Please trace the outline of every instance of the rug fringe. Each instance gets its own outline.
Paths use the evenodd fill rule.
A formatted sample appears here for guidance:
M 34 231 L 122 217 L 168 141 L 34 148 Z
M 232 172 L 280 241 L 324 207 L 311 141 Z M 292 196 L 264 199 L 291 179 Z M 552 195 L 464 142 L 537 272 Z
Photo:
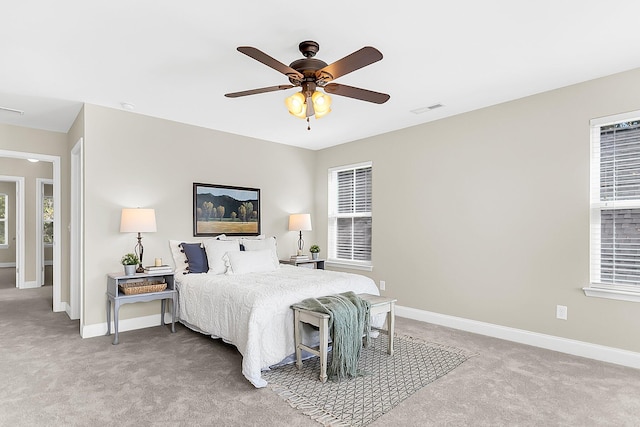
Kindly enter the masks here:
M 320 423 L 326 427 L 350 427 L 350 424 L 343 421 L 331 412 L 319 408 L 307 399 L 291 391 L 285 387 L 270 383 L 268 385 L 277 395 L 290 404 L 290 406 L 296 409 L 301 410 L 303 414 L 308 416 L 313 420 Z
M 475 357 L 480 355 L 480 353 L 470 351 L 462 349 L 447 345 L 424 340 L 423 338 L 416 337 L 409 335 L 396 333 L 395 336 L 400 338 L 404 338 L 413 341 L 418 342 L 431 347 L 438 348 L 463 356 L 467 358 Z

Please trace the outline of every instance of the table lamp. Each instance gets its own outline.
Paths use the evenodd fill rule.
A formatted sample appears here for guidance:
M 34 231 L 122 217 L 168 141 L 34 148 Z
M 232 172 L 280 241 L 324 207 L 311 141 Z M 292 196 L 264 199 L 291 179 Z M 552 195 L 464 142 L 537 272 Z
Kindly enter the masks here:
M 299 231 L 298 250 L 298 255 L 301 255 L 303 250 L 304 245 L 304 241 L 302 237 L 302 231 L 311 231 L 312 229 L 310 214 L 306 213 L 307 214 L 291 214 L 289 217 L 289 227 L 288 227 L 290 231 Z
M 135 252 L 139 259 L 139 265 L 136 272 L 140 273 L 144 272 L 143 263 L 143 246 L 141 242 L 141 232 L 156 232 L 157 230 L 156 226 L 155 209 L 129 208 L 123 208 L 121 215 L 120 232 L 137 232 L 137 243 L 135 247 Z

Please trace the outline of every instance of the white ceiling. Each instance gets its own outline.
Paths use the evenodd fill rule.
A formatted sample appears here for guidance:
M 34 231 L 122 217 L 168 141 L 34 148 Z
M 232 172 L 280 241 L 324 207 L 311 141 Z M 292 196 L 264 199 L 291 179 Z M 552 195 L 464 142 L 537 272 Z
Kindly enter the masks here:
M 120 109 L 123 102 L 133 104 L 139 113 L 280 143 L 318 149 L 419 124 L 514 99 L 639 67 L 640 26 L 640 0 L 498 0 L 396 1 L 295 2 L 279 0 L 226 1 L 196 0 L 103 0 L 22 0 L 3 3 L 0 18 L 0 106 L 26 111 L 23 115 L 0 110 L 0 122 L 63 132 L 68 130 L 83 102 Z M 320 120 L 311 119 L 311 132 L 304 121 L 289 115 L 283 101 L 294 89 L 233 99 L 223 97 L 225 93 L 288 83 L 285 76 L 236 51 L 237 45 L 253 46 L 286 64 L 301 57 L 297 43 L 313 39 L 321 45 L 317 57 L 329 64 L 364 46 L 374 46 L 384 54 L 383 60 L 340 78 L 336 82 L 390 94 L 392 98 L 382 106 L 333 95 L 332 113 Z M 446 107 L 416 115 L 410 111 L 440 102 Z

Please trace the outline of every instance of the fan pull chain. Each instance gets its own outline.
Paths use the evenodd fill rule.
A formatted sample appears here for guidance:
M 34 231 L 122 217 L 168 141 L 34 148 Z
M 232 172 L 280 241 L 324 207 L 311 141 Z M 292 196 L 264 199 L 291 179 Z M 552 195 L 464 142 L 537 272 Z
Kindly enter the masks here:
M 307 130 L 311 130 L 310 129 L 309 117 L 306 118 L 306 119 L 308 127 L 307 126 Z

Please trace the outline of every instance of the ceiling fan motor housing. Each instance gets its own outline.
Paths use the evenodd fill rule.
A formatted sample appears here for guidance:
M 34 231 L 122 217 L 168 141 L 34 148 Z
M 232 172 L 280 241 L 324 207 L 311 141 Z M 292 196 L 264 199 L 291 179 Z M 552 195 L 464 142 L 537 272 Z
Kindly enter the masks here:
M 315 58 L 304 58 L 293 61 L 289 66 L 305 76 L 305 81 L 316 81 L 317 77 L 315 73 L 328 65 L 323 61 Z M 295 79 L 289 78 L 290 82 L 294 84 L 299 84 L 300 82 Z
M 299 44 L 299 49 L 302 54 L 307 58 L 314 57 L 317 53 L 319 50 L 319 45 L 317 42 L 313 41 L 304 41 Z

